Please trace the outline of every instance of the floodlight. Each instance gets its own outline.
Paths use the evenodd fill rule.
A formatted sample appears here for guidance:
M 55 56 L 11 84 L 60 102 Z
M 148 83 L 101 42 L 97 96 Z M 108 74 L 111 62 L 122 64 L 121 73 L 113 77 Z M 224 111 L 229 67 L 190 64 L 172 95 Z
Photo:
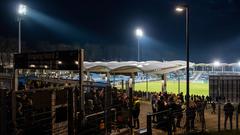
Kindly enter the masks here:
M 23 4 L 19 4 L 18 9 L 18 14 L 21 15 L 26 15 L 27 10 L 27 6 Z
M 220 62 L 218 61 L 214 61 L 213 65 L 217 67 L 218 66 L 220 66 Z
M 136 36 L 138 37 L 142 37 L 143 36 L 143 32 L 142 29 L 138 28 L 136 30 Z

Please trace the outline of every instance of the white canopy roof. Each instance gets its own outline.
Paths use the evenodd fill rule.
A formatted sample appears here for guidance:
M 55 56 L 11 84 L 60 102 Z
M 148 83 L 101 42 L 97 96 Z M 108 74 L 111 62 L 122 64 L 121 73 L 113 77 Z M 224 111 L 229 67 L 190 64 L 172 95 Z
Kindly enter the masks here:
M 141 71 L 145 73 L 150 73 L 161 74 L 170 72 L 178 70 L 186 67 L 186 62 L 184 61 L 177 60 L 175 61 L 163 61 L 165 62 L 157 61 L 144 61 L 140 62 L 134 61 L 129 61 L 119 62 L 115 61 L 107 62 L 98 61 L 94 62 L 84 62 L 84 65 L 85 71 L 94 72 L 101 72 L 120 73 L 133 73 Z M 190 66 L 193 66 L 194 63 L 190 63 Z

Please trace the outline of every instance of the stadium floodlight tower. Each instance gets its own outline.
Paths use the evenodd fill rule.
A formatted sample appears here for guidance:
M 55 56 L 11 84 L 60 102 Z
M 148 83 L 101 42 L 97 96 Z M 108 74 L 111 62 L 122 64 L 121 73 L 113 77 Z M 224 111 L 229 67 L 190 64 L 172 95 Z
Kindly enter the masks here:
M 185 36 L 186 52 L 186 73 L 187 71 L 186 76 L 186 108 L 188 111 L 189 107 L 189 97 L 190 99 L 189 90 L 189 77 L 190 79 L 189 74 L 189 6 L 187 5 L 179 5 L 181 6 L 177 6 L 175 9 L 176 12 L 181 13 L 185 11 Z M 189 122 L 187 122 L 186 128 L 188 132 L 189 130 Z M 186 121 L 189 121 L 189 117 L 187 115 L 186 120 Z
M 19 29 L 19 46 L 18 50 L 20 50 L 17 52 L 21 53 L 22 49 L 21 48 L 21 21 L 24 15 L 25 16 L 27 12 L 27 6 L 24 4 L 19 4 L 18 7 L 17 11 L 18 15 Z
M 143 36 L 143 30 L 141 28 L 137 28 L 135 32 L 138 42 L 138 55 L 137 59 L 139 63 L 140 59 L 140 47 L 139 49 L 140 44 L 140 40 Z

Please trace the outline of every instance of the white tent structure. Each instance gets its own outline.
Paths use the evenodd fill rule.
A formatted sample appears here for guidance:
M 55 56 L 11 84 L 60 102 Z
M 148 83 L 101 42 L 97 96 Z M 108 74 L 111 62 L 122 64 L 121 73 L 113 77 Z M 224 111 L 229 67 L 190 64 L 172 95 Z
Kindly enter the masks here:
M 163 61 L 165 62 L 157 61 L 145 61 L 139 62 L 135 61 L 117 62 L 118 61 L 104 62 L 99 61 L 95 62 L 84 62 L 84 70 L 88 72 L 92 72 L 109 73 L 133 73 L 140 72 L 158 74 L 163 74 L 182 69 L 186 67 L 186 62 L 184 61 L 177 60 L 175 61 Z M 190 63 L 190 66 L 193 66 L 194 64 L 195 63 Z
M 107 78 L 109 78 L 111 73 L 112 74 L 114 75 L 117 74 L 127 74 L 131 76 L 132 80 L 128 82 L 132 82 L 134 83 L 135 78 L 135 73 L 139 72 L 143 72 L 145 74 L 159 74 L 163 75 L 162 87 L 162 91 L 166 91 L 167 80 L 166 73 L 172 72 L 175 71 L 182 69 L 186 67 L 186 61 L 176 60 L 174 61 L 162 61 L 164 62 L 158 61 L 145 61 L 139 62 L 135 61 L 117 62 L 118 61 L 104 62 L 99 61 L 95 62 L 84 62 L 84 71 L 87 72 L 105 73 L 107 74 Z M 146 80 L 146 86 L 148 92 L 148 80 Z M 193 66 L 194 64 L 195 63 L 190 63 L 190 66 Z M 134 84 L 133 85 L 131 84 L 128 85 L 134 86 Z

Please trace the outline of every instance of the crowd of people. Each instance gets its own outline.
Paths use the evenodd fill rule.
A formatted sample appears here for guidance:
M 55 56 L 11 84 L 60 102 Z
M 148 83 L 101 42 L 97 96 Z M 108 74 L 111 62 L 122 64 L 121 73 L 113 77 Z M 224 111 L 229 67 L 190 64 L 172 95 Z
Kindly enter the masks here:
M 157 126 L 164 129 L 167 129 L 168 124 L 166 124 L 169 120 L 170 119 L 171 123 L 171 127 L 174 132 L 177 128 L 187 128 L 190 130 L 194 130 L 195 128 L 195 121 L 197 117 L 202 124 L 203 131 L 205 127 L 205 122 L 204 111 L 208 102 L 206 98 L 203 96 L 192 95 L 189 100 L 189 109 L 186 109 L 186 97 L 184 97 L 183 93 L 177 94 L 169 94 L 165 92 L 161 92 L 159 93 L 154 93 L 151 100 L 152 106 L 152 112 L 158 114 L 153 116 L 153 121 L 157 123 L 158 124 Z M 188 117 L 187 122 L 186 120 L 184 124 L 182 121 L 184 115 L 184 111 Z M 169 113 L 162 113 L 161 115 L 161 112 L 167 111 L 171 110 L 171 116 L 169 116 Z M 167 114 L 170 118 L 166 119 Z
M 152 112 L 157 115 L 153 115 L 152 120 L 159 128 L 166 129 L 168 128 L 169 124 L 165 124 L 170 121 L 171 125 L 171 129 L 175 132 L 177 128 L 185 128 L 190 130 L 194 130 L 196 126 L 196 121 L 199 121 L 203 131 L 206 127 L 205 118 L 205 109 L 207 109 L 207 104 L 211 105 L 212 109 L 211 113 L 216 115 L 216 101 L 220 100 L 220 98 L 214 99 L 210 96 L 205 96 L 191 95 L 189 98 L 189 106 L 187 110 L 186 103 L 186 97 L 183 93 L 175 94 L 164 92 L 154 93 L 140 92 L 134 91 L 132 104 L 132 108 L 131 117 L 129 111 L 131 106 L 130 105 L 129 93 L 123 90 L 111 89 L 110 94 L 107 94 L 112 98 L 106 98 L 106 87 L 94 87 L 88 89 L 85 93 L 85 115 L 88 115 L 96 113 L 105 111 L 106 107 L 106 104 L 108 104 L 108 108 L 115 108 L 116 115 L 112 119 L 112 121 L 116 122 L 118 128 L 129 127 L 135 127 L 137 130 L 140 126 L 139 118 L 140 110 L 140 103 L 139 96 L 143 99 L 150 99 L 152 107 Z M 227 126 L 227 121 L 229 120 L 230 129 L 232 129 L 232 124 L 233 114 L 234 110 L 236 110 L 228 99 L 226 104 L 225 104 L 223 109 L 224 113 L 224 128 L 228 127 Z M 50 87 L 57 84 L 46 83 L 39 81 L 32 80 L 28 82 L 26 86 L 20 84 L 19 88 L 25 90 L 37 88 L 43 88 Z M 25 94 L 21 97 L 17 97 L 17 100 L 21 100 L 19 103 L 23 102 L 30 106 L 32 105 L 32 101 Z M 21 105 L 17 105 L 17 111 L 19 115 L 23 114 L 22 108 L 26 107 L 20 104 Z M 105 119 L 100 119 L 99 124 L 100 126 L 104 121 Z M 160 112 L 171 111 L 171 115 L 168 113 L 162 113 Z M 240 113 L 240 103 L 237 109 Z M 132 116 L 133 122 L 129 121 Z M 188 119 L 183 119 L 185 115 Z M 221 100 L 225 101 L 224 96 Z M 132 125 L 129 124 L 132 123 Z

